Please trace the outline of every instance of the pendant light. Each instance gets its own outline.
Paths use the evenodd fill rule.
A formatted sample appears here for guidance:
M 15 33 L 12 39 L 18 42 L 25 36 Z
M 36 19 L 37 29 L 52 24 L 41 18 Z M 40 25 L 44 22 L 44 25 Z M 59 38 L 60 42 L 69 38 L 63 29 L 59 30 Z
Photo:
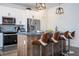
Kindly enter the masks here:
M 46 8 L 46 4 L 44 3 L 36 3 L 36 9 L 41 10 L 47 9 Z
M 64 10 L 61 6 L 60 8 L 60 4 L 59 2 L 59 6 L 56 10 L 56 14 L 60 15 L 64 13 Z

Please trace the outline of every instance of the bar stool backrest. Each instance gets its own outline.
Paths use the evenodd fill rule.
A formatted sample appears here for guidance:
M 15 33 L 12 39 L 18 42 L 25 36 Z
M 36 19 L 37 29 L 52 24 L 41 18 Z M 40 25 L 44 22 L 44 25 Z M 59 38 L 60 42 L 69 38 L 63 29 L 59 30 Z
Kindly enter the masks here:
M 54 34 L 54 38 L 55 40 L 59 40 L 60 38 L 60 32 L 55 32 Z
M 72 37 L 75 37 L 75 31 L 74 31 L 72 32 L 71 33 Z
M 65 37 L 68 38 L 68 35 L 69 31 L 66 31 L 64 34 Z
M 45 43 L 47 43 L 49 38 L 49 36 L 47 32 L 43 33 L 43 35 L 41 37 L 42 41 Z
M 39 45 L 42 44 L 38 41 L 40 40 L 41 42 L 48 43 L 48 39 L 49 37 L 47 32 L 44 32 L 39 39 L 37 39 L 33 40 L 32 43 L 33 44 Z
M 53 37 L 53 33 L 49 33 L 48 36 L 49 34 L 48 42 L 52 42 L 51 38 Z

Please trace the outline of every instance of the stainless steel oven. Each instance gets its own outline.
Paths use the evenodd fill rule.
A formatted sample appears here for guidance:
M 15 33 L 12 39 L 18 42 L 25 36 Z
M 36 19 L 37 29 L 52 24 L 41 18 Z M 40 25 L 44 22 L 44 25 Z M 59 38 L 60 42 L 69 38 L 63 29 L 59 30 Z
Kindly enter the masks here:
M 1 25 L 1 31 L 3 34 L 3 45 L 8 45 L 17 44 L 17 34 L 16 36 L 17 30 L 16 29 L 17 25 Z
M 3 40 L 3 45 L 8 45 L 17 44 L 17 34 L 14 32 L 15 33 L 11 32 L 6 32 L 8 33 L 4 33 L 3 36 L 4 37 Z

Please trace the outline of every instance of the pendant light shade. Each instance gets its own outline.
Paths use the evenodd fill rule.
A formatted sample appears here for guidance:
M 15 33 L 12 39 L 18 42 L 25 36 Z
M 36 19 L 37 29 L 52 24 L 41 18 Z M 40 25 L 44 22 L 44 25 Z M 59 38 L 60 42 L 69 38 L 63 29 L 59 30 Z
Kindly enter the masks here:
M 36 3 L 36 9 L 41 10 L 46 9 L 46 4 L 44 3 Z
M 60 3 L 59 6 L 56 10 L 56 14 L 59 14 L 60 15 L 64 13 L 64 10 L 61 6 L 60 8 Z

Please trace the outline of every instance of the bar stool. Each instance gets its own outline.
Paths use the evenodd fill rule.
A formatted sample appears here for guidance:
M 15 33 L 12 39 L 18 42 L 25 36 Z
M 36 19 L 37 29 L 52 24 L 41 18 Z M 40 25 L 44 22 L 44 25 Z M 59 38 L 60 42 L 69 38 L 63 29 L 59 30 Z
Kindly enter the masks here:
M 57 32 L 53 33 L 53 34 L 51 38 L 51 40 L 54 44 L 53 43 L 53 48 L 54 56 L 59 56 L 60 54 L 60 40 L 59 42 L 60 36 L 60 32 Z
M 51 39 L 51 38 L 53 35 L 53 33 L 52 32 L 48 32 L 48 42 L 47 46 L 43 47 L 42 46 L 43 51 L 42 49 L 43 53 L 42 55 L 45 56 L 54 56 L 53 45 L 54 44 Z
M 70 40 L 73 39 L 74 39 L 75 35 L 75 31 L 71 32 L 69 32 L 68 35 L 68 40 L 69 44 L 68 42 L 68 48 L 67 53 L 69 54 L 73 54 L 74 52 L 75 51 L 71 51 L 70 48 Z
M 42 56 L 52 56 L 53 55 L 52 52 L 52 44 L 53 43 L 49 42 L 50 36 L 51 38 L 51 33 L 48 32 L 46 36 L 44 36 L 43 40 L 44 38 L 47 42 L 47 45 L 45 46 L 42 45 L 41 48 L 42 46 Z
M 68 55 L 67 52 L 66 48 L 67 50 L 66 46 L 66 42 L 68 39 L 68 35 L 69 31 L 64 32 L 63 34 L 61 34 L 60 38 L 61 36 L 61 55 L 63 56 L 67 56 Z
M 48 33 L 46 32 L 42 34 L 40 39 L 36 40 L 38 39 L 32 41 L 33 47 L 34 47 L 33 50 L 33 54 L 34 56 L 38 55 L 42 56 L 43 53 L 42 48 L 43 47 L 47 46 L 48 40 Z
M 67 31 L 64 33 L 65 34 L 60 36 L 64 39 L 68 42 L 68 47 L 66 47 L 66 42 L 64 42 L 63 48 L 64 50 L 64 54 L 62 54 L 66 56 L 70 54 L 70 39 L 72 39 L 75 35 L 75 31 L 71 33 L 72 32 Z M 67 41 L 67 40 L 68 40 L 69 41 Z M 63 42 L 63 41 L 62 40 L 62 42 Z

